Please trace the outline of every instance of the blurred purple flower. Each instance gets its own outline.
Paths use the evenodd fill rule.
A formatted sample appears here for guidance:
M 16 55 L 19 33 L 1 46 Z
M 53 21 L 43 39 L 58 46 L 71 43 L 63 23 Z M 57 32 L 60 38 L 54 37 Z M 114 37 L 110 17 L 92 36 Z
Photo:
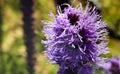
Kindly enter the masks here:
M 60 9 L 56 10 L 58 11 L 58 14 L 54 16 L 51 12 L 50 15 L 53 19 L 53 22 L 45 22 L 44 20 L 44 24 L 46 24 L 46 26 L 44 26 L 44 32 L 47 40 L 45 41 L 41 41 L 46 45 L 47 51 L 46 49 L 46 53 L 51 62 L 55 62 L 53 63 L 59 64 L 60 67 L 69 68 L 68 71 L 76 68 L 80 68 L 83 64 L 92 63 L 90 62 L 95 63 L 96 61 L 98 56 L 102 54 L 106 54 L 108 49 L 106 46 L 107 46 L 107 39 L 106 37 L 107 33 L 106 28 L 105 30 L 106 25 L 105 23 L 101 21 L 99 14 L 98 15 L 94 7 L 93 9 L 88 5 L 87 5 L 85 10 L 83 10 L 81 4 L 79 4 L 76 8 L 72 8 L 71 6 L 67 4 L 68 6 L 62 13 Z M 83 70 L 85 68 L 84 66 Z M 67 71 L 66 69 L 65 71 Z
M 103 64 L 103 68 L 107 70 L 109 73 L 110 74 L 120 74 L 120 55 L 118 59 L 112 58 L 107 62 L 108 63 Z

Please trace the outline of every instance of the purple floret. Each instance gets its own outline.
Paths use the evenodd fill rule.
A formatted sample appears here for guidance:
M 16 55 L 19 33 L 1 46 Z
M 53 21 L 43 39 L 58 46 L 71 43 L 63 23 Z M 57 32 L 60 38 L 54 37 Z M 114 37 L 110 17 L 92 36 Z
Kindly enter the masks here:
M 47 51 L 46 49 L 46 53 L 51 62 L 53 62 L 57 64 L 61 67 L 67 68 L 69 69 L 64 71 L 68 71 L 72 69 L 78 68 L 82 65 L 89 63 L 95 63 L 97 59 L 98 56 L 102 54 L 106 54 L 108 49 L 107 46 L 107 39 L 106 37 L 107 33 L 106 29 L 106 25 L 105 23 L 101 21 L 100 17 L 95 10 L 95 8 L 91 9 L 88 4 L 85 9 L 84 11 L 80 5 L 78 8 L 72 8 L 69 4 L 68 6 L 64 11 L 62 14 L 60 10 L 58 10 L 58 14 L 54 16 L 51 12 L 50 15 L 53 19 L 53 22 L 43 22 L 47 25 L 45 26 L 44 27 L 44 32 L 47 40 L 42 42 L 46 45 Z M 84 66 L 83 70 L 85 68 Z
M 120 55 L 118 59 L 114 58 L 111 58 L 107 63 L 103 64 L 103 68 L 107 70 L 108 72 L 108 74 L 120 74 Z
M 61 67 L 58 72 L 57 74 L 93 74 L 93 67 L 90 65 L 80 65 L 82 66 L 72 69 L 68 68 L 64 68 L 63 66 L 63 68 Z

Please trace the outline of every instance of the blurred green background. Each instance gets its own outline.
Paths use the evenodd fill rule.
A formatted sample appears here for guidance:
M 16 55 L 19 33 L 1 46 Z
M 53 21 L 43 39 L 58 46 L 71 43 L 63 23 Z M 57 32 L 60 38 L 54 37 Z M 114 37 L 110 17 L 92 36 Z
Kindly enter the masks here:
M 2 11 L 2 15 L 0 15 L 0 25 L 1 34 L 0 36 L 1 40 L 0 47 L 0 74 L 28 74 L 26 67 L 26 59 L 25 61 L 26 55 L 26 48 L 24 44 L 23 35 L 23 30 L 22 25 L 23 23 L 22 18 L 22 14 L 20 10 L 20 4 L 19 0 L 0 0 L 0 4 L 1 8 L 0 13 L 1 14 Z M 35 66 L 36 74 L 56 74 L 58 67 L 59 66 L 47 63 L 47 58 L 44 57 L 43 51 L 45 50 L 44 45 L 41 44 L 41 40 L 45 38 L 42 32 L 42 29 L 44 24 L 41 23 L 41 20 L 51 20 L 51 19 L 48 15 L 51 10 L 54 14 L 56 13 L 54 1 L 52 0 L 33 0 L 35 1 L 34 6 L 34 12 L 33 16 L 35 20 L 34 23 L 34 27 L 36 35 L 36 40 L 35 44 L 36 54 L 37 61 Z M 110 28 L 114 29 L 116 34 L 120 35 L 120 0 L 91 0 L 93 1 L 100 6 L 103 19 L 108 25 Z M 120 54 L 120 40 L 112 37 L 109 37 L 109 42 L 110 54 L 107 55 L 111 55 L 116 56 L 119 54 Z M 82 0 L 76 0 L 75 3 L 79 3 L 77 2 Z M 115 25 L 117 22 L 117 28 L 116 25 Z

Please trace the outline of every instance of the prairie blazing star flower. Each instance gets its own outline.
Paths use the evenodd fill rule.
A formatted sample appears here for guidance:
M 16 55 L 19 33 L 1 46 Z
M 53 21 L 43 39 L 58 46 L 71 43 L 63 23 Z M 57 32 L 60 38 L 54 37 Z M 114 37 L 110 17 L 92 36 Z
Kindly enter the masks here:
M 81 66 L 82 67 L 72 69 L 68 68 L 69 69 L 64 68 L 60 68 L 58 72 L 58 74 L 93 74 L 93 67 L 89 65 L 85 65 Z
M 47 56 L 50 60 L 50 61 L 55 63 L 59 65 L 60 67 L 66 71 L 71 71 L 77 68 L 81 68 L 83 69 L 86 67 L 82 68 L 81 66 L 83 66 L 89 63 L 95 63 L 97 59 L 98 56 L 102 54 L 106 54 L 108 49 L 106 46 L 107 46 L 107 39 L 106 37 L 107 33 L 106 28 L 105 30 L 106 25 L 105 23 L 101 21 L 99 14 L 98 15 L 94 7 L 93 9 L 88 5 L 87 5 L 85 10 L 83 10 L 81 4 L 80 4 L 75 8 L 71 7 L 69 4 L 65 4 L 69 6 L 67 7 L 62 13 L 60 9 L 57 10 L 59 14 L 55 15 L 51 13 L 50 12 L 50 16 L 53 18 L 53 22 L 45 22 L 44 20 L 44 24 L 45 24 L 43 33 L 44 31 L 47 40 L 46 41 L 42 41 L 46 46 L 47 50 L 45 51 L 47 55 Z
M 112 58 L 107 62 L 108 63 L 103 64 L 103 68 L 107 70 L 109 73 L 107 74 L 120 74 L 120 54 L 118 59 Z

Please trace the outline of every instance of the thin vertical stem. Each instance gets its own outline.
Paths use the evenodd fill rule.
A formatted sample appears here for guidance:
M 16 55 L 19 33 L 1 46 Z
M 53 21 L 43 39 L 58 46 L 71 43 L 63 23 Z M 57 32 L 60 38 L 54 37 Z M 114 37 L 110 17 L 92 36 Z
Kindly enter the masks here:
M 20 0 L 22 13 L 23 13 L 23 25 L 24 35 L 24 39 L 27 50 L 26 49 L 27 55 L 26 60 L 27 58 L 27 67 L 29 74 L 34 74 L 35 70 L 34 71 L 34 66 L 36 61 L 35 54 L 35 45 L 34 47 L 35 41 L 34 43 L 35 39 L 35 35 L 33 27 L 33 23 L 34 19 L 33 20 L 32 13 L 34 12 L 33 9 L 34 0 Z

